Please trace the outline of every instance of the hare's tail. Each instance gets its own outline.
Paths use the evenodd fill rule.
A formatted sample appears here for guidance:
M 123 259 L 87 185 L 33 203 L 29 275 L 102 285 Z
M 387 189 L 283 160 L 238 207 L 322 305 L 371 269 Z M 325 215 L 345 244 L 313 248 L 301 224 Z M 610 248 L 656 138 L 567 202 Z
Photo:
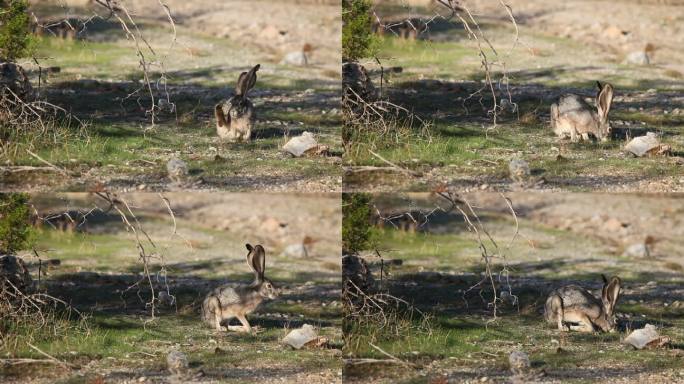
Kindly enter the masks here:
M 229 126 L 228 122 L 224 113 L 222 104 L 217 104 L 215 107 L 215 116 L 217 121 L 217 125 L 220 127 Z

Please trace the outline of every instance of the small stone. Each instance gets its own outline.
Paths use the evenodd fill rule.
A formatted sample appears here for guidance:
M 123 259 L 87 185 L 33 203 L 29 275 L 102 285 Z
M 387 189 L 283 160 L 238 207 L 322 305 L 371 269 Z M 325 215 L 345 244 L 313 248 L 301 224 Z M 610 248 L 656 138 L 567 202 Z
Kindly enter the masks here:
M 623 256 L 628 257 L 642 258 L 646 258 L 650 256 L 650 248 L 647 243 L 640 242 L 642 243 L 636 243 L 626 247 L 623 253 Z
M 650 59 L 646 51 L 636 51 L 629 53 L 626 57 L 624 61 L 624 63 L 639 65 L 646 65 L 650 64 Z
M 303 243 L 297 243 L 286 246 L 282 253 L 282 255 L 286 257 L 297 258 L 307 258 L 308 254 L 306 247 Z
M 170 373 L 177 375 L 181 375 L 186 372 L 189 366 L 188 360 L 187 356 L 183 353 L 175 350 L 170 352 L 167 356 L 167 367 Z
M 163 305 L 169 307 L 173 306 L 175 303 L 175 296 L 171 295 L 166 291 L 163 290 L 159 292 L 157 297 L 159 302 Z
M 525 352 L 515 350 L 509 354 L 509 361 L 510 369 L 513 374 L 524 374 L 531 366 L 530 362 L 529 357 Z
M 285 55 L 279 64 L 285 64 L 297 66 L 304 66 L 308 65 L 308 58 L 306 52 L 302 51 L 293 51 L 295 52 L 290 52 Z
M 186 163 L 180 159 L 174 157 L 167 162 L 167 169 L 168 177 L 174 182 L 179 183 L 183 181 L 187 177 L 188 173 L 188 167 Z
M 529 165 L 524 159 L 515 158 L 509 161 L 509 173 L 512 180 L 516 182 L 522 182 L 530 176 L 530 169 Z

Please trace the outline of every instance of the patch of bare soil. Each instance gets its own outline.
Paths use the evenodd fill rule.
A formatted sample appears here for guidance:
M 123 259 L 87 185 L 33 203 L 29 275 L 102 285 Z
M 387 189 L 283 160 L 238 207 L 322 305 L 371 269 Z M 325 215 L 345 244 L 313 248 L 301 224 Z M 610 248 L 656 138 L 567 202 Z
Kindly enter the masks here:
M 236 0 L 215 2 L 211 3 L 196 1 L 170 0 L 163 2 L 171 9 L 177 23 L 198 32 L 220 38 L 226 38 L 237 42 L 249 51 L 276 62 L 280 61 L 286 53 L 299 50 L 307 43 L 314 47 L 310 63 L 333 70 L 339 71 L 341 35 L 341 7 L 339 1 L 294 1 Z M 160 21 L 164 21 L 165 15 L 159 13 L 159 2 L 151 0 L 130 2 L 131 10 L 134 14 L 146 17 L 153 15 Z M 226 52 L 227 60 L 233 60 L 242 52 Z
M 681 255 L 684 251 L 684 224 L 682 217 L 684 210 L 684 195 L 668 195 L 600 194 L 554 193 L 538 194 L 510 193 L 506 194 L 513 202 L 520 217 L 545 226 L 574 233 L 580 236 L 594 238 L 605 244 L 615 254 L 624 255 L 631 246 L 643 245 L 648 249 L 648 253 L 629 255 L 633 257 L 641 256 L 646 260 L 659 260 L 665 262 L 682 263 Z M 506 213 L 508 207 L 498 194 L 465 194 L 476 205 Z M 658 267 L 659 263 L 650 263 L 649 272 L 655 272 Z M 635 247 L 632 252 L 638 252 Z
M 650 58 L 652 64 L 679 71 L 684 71 L 684 52 L 679 48 L 684 38 L 684 2 L 678 0 L 668 1 L 651 0 L 647 1 L 600 1 L 574 0 L 551 4 L 543 0 L 512 0 L 507 2 L 515 12 L 518 23 L 558 37 L 571 39 L 581 43 L 600 48 L 606 57 L 621 63 L 629 52 L 643 50 L 649 43 L 655 47 Z M 475 0 L 469 3 L 477 14 L 497 15 L 502 21 L 509 18 L 498 2 Z
M 233 233 L 246 238 L 252 238 L 271 246 L 280 247 L 301 242 L 305 236 L 312 238 L 316 252 L 328 260 L 338 262 L 340 253 L 341 211 L 338 194 L 296 194 L 212 193 L 211 198 L 203 199 L 202 194 L 190 193 L 171 193 L 165 195 L 171 203 L 178 217 L 200 226 Z M 158 196 L 154 194 L 138 194 L 123 195 L 133 206 L 162 215 L 166 214 L 166 208 L 161 204 Z

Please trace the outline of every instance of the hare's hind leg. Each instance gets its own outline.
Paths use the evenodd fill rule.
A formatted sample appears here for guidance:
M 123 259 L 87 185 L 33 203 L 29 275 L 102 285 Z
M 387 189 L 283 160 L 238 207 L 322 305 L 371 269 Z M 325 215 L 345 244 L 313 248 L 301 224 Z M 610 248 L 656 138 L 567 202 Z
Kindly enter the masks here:
M 569 326 L 570 330 L 574 331 L 592 333 L 590 332 L 595 332 L 596 330 L 593 324 L 589 318 L 586 314 L 581 314 L 577 320 L 578 325 L 573 325 Z
M 213 298 L 209 303 L 208 308 L 210 315 L 213 315 L 212 324 L 217 332 L 221 332 L 226 329 L 220 325 L 223 318 L 221 309 L 220 304 L 216 298 Z M 211 317 L 208 318 L 211 319 Z
M 251 333 L 251 328 L 249 323 L 246 318 L 244 314 L 240 314 L 236 316 L 238 320 L 242 323 L 242 327 L 238 327 L 241 328 L 242 332 Z
M 557 326 L 559 331 L 564 331 L 568 328 L 563 324 L 564 313 L 562 299 L 559 295 L 552 295 L 547 301 L 546 306 L 546 310 L 549 314 L 548 320 L 554 320 Z

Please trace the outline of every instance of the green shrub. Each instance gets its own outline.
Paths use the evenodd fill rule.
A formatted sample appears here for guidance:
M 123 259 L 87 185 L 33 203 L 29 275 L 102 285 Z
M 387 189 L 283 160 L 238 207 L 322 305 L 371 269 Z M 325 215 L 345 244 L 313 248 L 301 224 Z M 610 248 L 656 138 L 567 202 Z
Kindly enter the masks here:
M 357 60 L 363 58 L 371 57 L 376 53 L 378 44 L 378 38 L 373 34 L 372 27 L 372 17 L 371 12 L 372 8 L 372 4 L 370 0 L 343 0 L 342 4 L 343 8 L 342 19 L 343 19 L 342 42 L 342 46 L 343 50 L 342 54 L 343 60 Z
M 343 217 L 342 233 L 343 243 L 343 252 L 346 254 L 353 253 L 357 253 L 362 250 L 371 248 L 375 245 L 376 234 L 370 220 L 372 211 L 370 205 L 371 199 L 371 195 L 362 193 L 347 193 L 343 195 L 342 207 Z
M 28 203 L 30 197 L 26 194 L 20 193 L 14 193 L 10 194 L 0 194 L 0 253 L 11 254 L 19 250 L 30 248 L 33 242 L 34 236 L 34 231 L 29 222 L 30 215 L 30 211 Z
M 28 56 L 31 52 L 34 44 L 34 39 L 30 32 L 30 29 L 28 9 L 29 5 L 27 0 L 0 0 L 0 60 L 16 61 L 16 59 Z

